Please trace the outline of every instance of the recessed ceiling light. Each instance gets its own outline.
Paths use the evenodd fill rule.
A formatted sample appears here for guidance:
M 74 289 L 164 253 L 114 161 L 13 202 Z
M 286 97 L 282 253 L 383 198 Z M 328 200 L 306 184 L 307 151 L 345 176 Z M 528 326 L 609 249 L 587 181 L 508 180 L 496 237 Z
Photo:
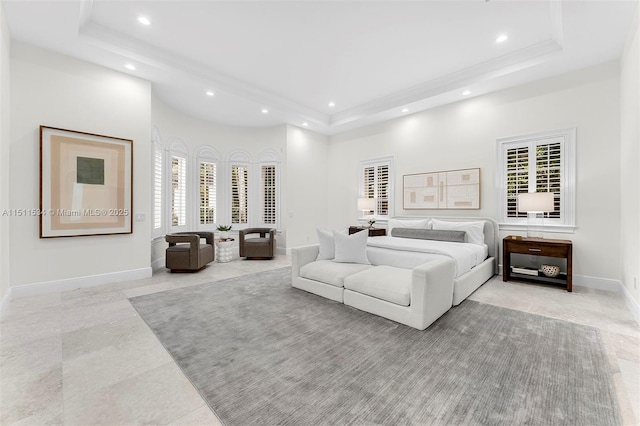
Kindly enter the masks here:
M 470 90 L 466 90 L 462 92 L 462 95 L 466 96 L 471 94 L 471 91 Z
M 143 16 L 139 16 L 141 17 L 138 17 L 138 22 L 142 24 L 142 25 L 149 26 L 151 23 L 149 19 Z
M 213 97 L 214 96 L 214 92 L 212 91 L 208 91 L 207 90 L 206 95 L 209 96 Z
M 136 70 L 136 67 L 134 65 L 130 64 L 125 64 L 124 67 L 128 69 L 134 71 L 132 70 Z
M 500 34 L 496 39 L 496 43 L 501 43 L 507 40 L 508 39 L 508 35 L 504 34 Z
M 302 125 L 304 126 L 308 126 L 308 123 L 307 122 L 303 122 Z
M 409 110 L 407 108 L 403 108 L 402 111 L 404 113 L 408 112 Z
M 266 109 L 264 108 L 260 111 L 264 114 L 268 114 L 269 111 Z
M 329 102 L 328 106 L 330 107 L 334 107 L 335 105 L 335 103 L 333 102 Z

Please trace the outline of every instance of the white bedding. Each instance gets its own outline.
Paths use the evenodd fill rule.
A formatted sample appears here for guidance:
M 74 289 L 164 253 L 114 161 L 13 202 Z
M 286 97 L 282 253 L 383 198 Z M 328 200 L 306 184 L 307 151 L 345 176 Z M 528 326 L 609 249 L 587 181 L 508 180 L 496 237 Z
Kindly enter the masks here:
M 421 264 L 442 256 L 446 256 L 453 259 L 456 264 L 456 278 L 484 261 L 488 255 L 488 246 L 466 243 L 439 241 L 385 236 L 367 238 L 367 255 L 369 262 L 375 265 L 387 265 L 411 269 Z

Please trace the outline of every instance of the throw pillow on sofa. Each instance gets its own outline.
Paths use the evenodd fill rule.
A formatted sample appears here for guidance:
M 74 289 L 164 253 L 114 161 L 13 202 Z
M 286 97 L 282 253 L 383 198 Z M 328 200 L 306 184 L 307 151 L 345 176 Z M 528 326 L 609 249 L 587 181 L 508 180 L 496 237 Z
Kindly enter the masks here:
M 334 262 L 347 263 L 370 264 L 366 254 L 366 247 L 368 236 L 368 231 L 363 231 L 357 232 L 351 235 L 347 235 L 338 231 L 334 231 L 335 249 L 335 255 Z
M 334 232 L 338 232 L 347 235 L 348 231 L 347 230 L 333 231 L 322 230 L 317 228 L 318 241 L 319 247 L 319 252 L 316 260 L 333 260 L 335 256 L 335 245 Z

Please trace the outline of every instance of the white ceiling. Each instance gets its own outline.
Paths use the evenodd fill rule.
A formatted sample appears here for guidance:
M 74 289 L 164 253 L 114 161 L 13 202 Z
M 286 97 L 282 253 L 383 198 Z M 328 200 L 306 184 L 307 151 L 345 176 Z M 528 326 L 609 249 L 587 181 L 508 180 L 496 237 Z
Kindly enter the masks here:
M 152 81 L 154 93 L 167 104 L 196 117 L 218 123 L 240 126 L 271 126 L 287 122 L 329 135 L 465 98 L 462 91 L 469 90 L 473 96 L 619 58 L 638 0 L 607 1 L 489 1 L 481 0 L 411 1 L 117 1 L 113 0 L 31 1 L 3 0 L 3 4 L 12 39 L 43 47 Z M 151 26 L 144 26 L 136 20 L 140 15 L 149 18 Z M 505 33 L 509 38 L 504 43 L 495 43 L 496 36 Z M 126 62 L 136 66 L 135 72 L 123 68 Z M 204 95 L 208 89 L 216 93 L 213 97 Z

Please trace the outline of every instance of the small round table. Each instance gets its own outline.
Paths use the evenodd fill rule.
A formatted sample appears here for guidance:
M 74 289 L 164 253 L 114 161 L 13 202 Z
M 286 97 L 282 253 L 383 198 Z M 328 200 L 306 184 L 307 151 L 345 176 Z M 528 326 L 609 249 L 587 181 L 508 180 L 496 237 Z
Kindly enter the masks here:
M 216 258 L 217 262 L 222 263 L 231 262 L 233 254 L 232 253 L 232 248 L 234 240 L 233 238 L 228 238 L 226 239 L 219 239 L 215 241 L 216 249 Z

